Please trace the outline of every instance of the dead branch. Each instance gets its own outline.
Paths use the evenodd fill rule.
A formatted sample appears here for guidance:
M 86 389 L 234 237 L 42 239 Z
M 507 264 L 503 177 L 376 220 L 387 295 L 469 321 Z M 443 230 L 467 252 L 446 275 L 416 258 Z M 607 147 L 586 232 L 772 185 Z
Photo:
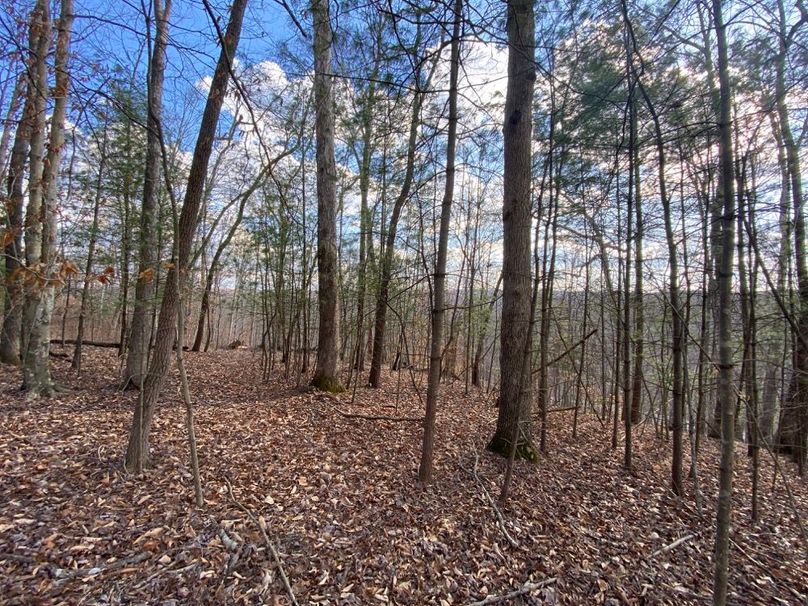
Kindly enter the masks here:
M 479 453 L 475 453 L 475 461 L 471 472 L 481 489 L 485 495 L 497 518 L 498 525 L 509 544 L 513 547 L 518 547 L 519 545 L 517 541 L 509 534 L 506 527 L 504 517 L 499 508 L 477 473 L 477 469 L 479 460 Z
M 515 598 L 531 592 L 556 583 L 557 579 L 555 576 L 537 583 L 526 583 L 520 588 L 507 594 L 496 596 L 488 596 L 483 600 L 471 603 L 469 606 L 488 606 L 492 604 L 509 601 Z
M 655 551 L 651 554 L 650 558 L 653 558 L 661 554 L 669 551 L 675 548 L 681 544 L 695 538 L 696 534 L 690 534 L 684 536 L 665 546 Z
M 284 570 L 280 556 L 274 544 L 268 535 L 265 522 L 262 525 L 263 518 L 259 521 L 249 509 L 236 499 L 230 482 L 225 476 L 224 480 L 228 488 L 229 495 L 231 499 L 250 519 L 259 529 L 278 569 L 279 575 L 282 581 L 293 606 L 299 606 L 287 576 Z
M 598 332 L 598 329 L 593 329 L 586 335 L 575 343 L 569 347 L 563 352 L 548 362 L 547 363 L 548 367 L 558 362 L 571 353 L 577 348 L 587 341 L 589 338 Z M 535 376 L 541 369 L 537 369 L 532 372 Z
M 403 417 L 380 415 L 367 415 L 355 413 L 347 413 L 336 408 L 334 409 L 337 413 L 346 418 L 355 418 L 367 420 L 378 421 L 412 422 L 423 422 L 423 417 L 411 417 L 407 416 Z

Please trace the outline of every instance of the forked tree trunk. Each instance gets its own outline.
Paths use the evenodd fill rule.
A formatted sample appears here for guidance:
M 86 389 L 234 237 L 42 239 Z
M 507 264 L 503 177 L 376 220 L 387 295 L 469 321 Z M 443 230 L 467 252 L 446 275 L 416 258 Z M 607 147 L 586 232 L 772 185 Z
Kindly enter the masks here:
M 164 295 L 161 304 L 153 352 L 140 396 L 135 406 L 125 460 L 126 469 L 141 472 L 149 463 L 149 445 L 150 431 L 156 404 L 167 373 L 175 339 L 178 308 L 180 300 L 179 292 L 184 286 L 189 266 L 194 235 L 197 229 L 205 178 L 221 109 L 227 89 L 232 59 L 238 46 L 247 0 L 235 0 L 231 8 L 229 22 L 222 41 L 222 47 L 210 87 L 191 164 L 185 195 L 178 223 L 176 254 L 176 259 L 166 278 Z M 181 272 L 176 280 L 174 275 L 177 271 Z
M 503 294 L 500 362 L 501 384 L 496 432 L 486 448 L 505 456 L 511 455 L 531 460 L 536 458 L 529 421 L 531 404 L 530 389 L 530 337 L 529 330 L 531 299 L 531 246 L 532 108 L 535 77 L 535 21 L 533 0 L 510 0 L 507 7 L 508 53 L 508 71 L 504 123 L 503 278 Z
M 50 327 L 55 301 L 55 291 L 60 281 L 55 265 L 58 174 L 64 147 L 64 128 L 69 92 L 70 77 L 68 67 L 73 18 L 72 0 L 62 0 L 55 55 L 55 80 L 53 113 L 51 117 L 51 127 L 46 156 L 44 153 L 44 119 L 45 99 L 40 94 L 39 99 L 42 104 L 41 133 L 36 135 L 37 144 L 31 147 L 32 157 L 31 164 L 42 162 L 42 170 L 32 171 L 29 189 L 29 206 L 26 219 L 26 232 L 30 228 L 32 249 L 28 250 L 28 233 L 26 233 L 26 259 L 28 268 L 36 277 L 28 281 L 24 311 L 25 346 L 22 350 L 23 374 L 23 387 L 32 396 L 51 396 L 54 390 L 49 364 L 50 338 Z M 43 55 L 37 65 L 43 71 L 38 73 L 37 84 L 46 84 L 40 91 L 47 91 L 47 66 Z M 43 37 L 50 41 L 50 20 L 45 6 L 42 12 Z M 39 179 L 38 185 L 34 186 L 35 179 Z

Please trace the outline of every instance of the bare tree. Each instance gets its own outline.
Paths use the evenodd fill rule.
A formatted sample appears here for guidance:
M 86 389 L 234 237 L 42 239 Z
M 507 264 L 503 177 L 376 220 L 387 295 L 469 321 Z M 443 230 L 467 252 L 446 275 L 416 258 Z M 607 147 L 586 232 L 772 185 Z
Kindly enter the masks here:
M 443 328 L 445 312 L 445 290 L 449 227 L 454 190 L 458 111 L 457 104 L 461 38 L 462 0 L 454 0 L 454 20 L 452 32 L 448 123 L 445 186 L 441 209 L 438 249 L 435 265 L 433 287 L 433 301 L 431 317 L 430 352 L 427 395 L 422 450 L 419 471 L 419 481 L 426 482 L 431 481 L 434 444 L 434 436 L 438 394 L 440 385 L 443 347 Z
M 149 463 L 149 441 L 151 425 L 156 404 L 167 373 L 176 336 L 180 289 L 184 288 L 191 258 L 193 239 L 197 229 L 203 197 L 204 184 L 222 105 L 225 97 L 234 55 L 238 46 L 247 0 L 235 0 L 231 8 L 229 22 L 221 41 L 222 47 L 211 83 L 192 159 L 183 203 L 178 222 L 176 257 L 167 275 L 165 290 L 161 304 L 153 352 L 140 396 L 135 406 L 124 465 L 131 471 L 141 472 Z M 178 279 L 173 275 L 179 271 Z
M 529 0 L 510 0 L 507 9 L 507 22 L 509 54 L 504 126 L 503 274 L 503 291 L 500 362 L 501 384 L 496 432 L 488 445 L 489 450 L 507 456 L 513 451 L 515 457 L 533 460 L 536 456 L 529 424 L 531 404 L 530 379 L 531 245 L 531 174 L 532 106 L 536 70 L 534 57 L 535 49 L 535 22 L 533 1 Z
M 721 454 L 718 504 L 716 518 L 715 563 L 713 602 L 714 606 L 724 606 L 727 601 L 729 558 L 729 534 L 731 518 L 735 421 L 735 402 L 733 384 L 734 364 L 732 346 L 732 290 L 734 243 L 734 215 L 736 211 L 734 193 L 734 171 L 731 104 L 731 86 L 729 76 L 728 44 L 721 0 L 712 0 L 714 25 L 717 38 L 720 99 L 720 112 L 718 116 L 719 146 L 719 180 L 718 193 L 723 209 L 721 224 L 721 250 L 717 276 L 717 284 L 719 300 L 718 335 L 718 399 L 721 411 Z
M 313 0 L 311 6 L 314 29 L 313 47 L 315 62 L 314 82 L 318 213 L 317 242 L 319 328 L 317 358 L 312 385 L 320 389 L 331 392 L 340 392 L 344 390 L 338 375 L 339 309 L 338 273 L 338 255 L 336 235 L 336 182 L 337 178 L 334 145 L 334 106 L 332 86 L 333 71 L 331 51 L 332 41 L 329 0 Z
M 161 149 L 160 138 L 160 124 L 162 109 L 163 83 L 166 63 L 166 51 L 168 40 L 168 24 L 171 8 L 171 0 L 153 0 L 153 8 L 155 27 L 154 41 L 149 66 L 147 105 L 147 138 L 142 206 L 140 216 L 140 237 L 138 255 L 138 273 L 136 277 L 135 295 L 129 340 L 129 346 L 123 380 L 124 386 L 141 387 L 143 380 L 143 370 L 146 366 L 151 335 L 151 324 L 149 310 L 155 294 L 156 263 L 158 259 L 156 219 L 157 207 L 157 191 L 159 184 Z

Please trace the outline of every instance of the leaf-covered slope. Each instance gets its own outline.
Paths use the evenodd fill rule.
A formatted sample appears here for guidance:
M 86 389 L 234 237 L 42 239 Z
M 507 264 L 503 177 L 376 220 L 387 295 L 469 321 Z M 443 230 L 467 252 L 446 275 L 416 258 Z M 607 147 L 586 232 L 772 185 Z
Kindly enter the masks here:
M 154 467 L 141 479 L 125 475 L 120 468 L 135 393 L 114 390 L 116 363 L 113 352 L 92 349 L 84 365 L 86 376 L 78 382 L 59 359 L 55 375 L 78 391 L 55 400 L 26 403 L 17 391 L 17 375 L 7 366 L 0 377 L 0 601 L 4 604 L 287 604 L 290 600 L 260 527 L 264 525 L 299 604 L 465 604 L 522 588 L 526 582 L 550 582 L 507 603 L 699 604 L 709 598 L 717 469 L 716 445 L 707 441 L 700 464 L 704 506 L 700 517 L 691 492 L 683 502 L 668 491 L 669 445 L 656 439 L 652 425 L 637 430 L 634 474 L 622 472 L 620 453 L 610 450 L 608 433 L 593 415 L 585 417 L 579 439 L 571 441 L 570 412 L 551 414 L 550 453 L 536 465 L 517 464 L 512 495 L 502 514 L 509 541 L 483 488 L 496 498 L 504 464 L 481 450 L 493 430 L 496 415 L 491 400 L 476 392 L 464 396 L 462 385 L 444 387 L 439 403 L 435 483 L 423 489 L 415 481 L 420 444 L 422 404 L 411 386 L 424 380 L 420 375 L 391 375 L 383 391 L 359 389 L 353 405 L 350 392 L 336 397 L 301 391 L 283 383 L 261 384 L 258 357 L 244 351 L 187 355 L 198 422 L 198 434 L 206 507 L 194 508 L 182 409 L 174 383 L 169 385 L 153 431 Z M 749 526 L 749 470 L 744 454 L 738 454 L 730 597 L 734 603 L 801 604 L 808 594 L 806 553 L 781 476 L 772 487 L 773 461 L 764 454 L 761 478 L 761 523 Z M 786 475 L 802 516 L 808 518 L 808 490 L 786 465 Z

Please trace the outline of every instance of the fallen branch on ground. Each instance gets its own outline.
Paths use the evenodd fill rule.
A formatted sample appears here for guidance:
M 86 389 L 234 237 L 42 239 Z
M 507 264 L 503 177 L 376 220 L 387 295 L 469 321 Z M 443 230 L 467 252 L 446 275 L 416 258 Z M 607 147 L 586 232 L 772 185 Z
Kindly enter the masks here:
M 504 517 L 482 481 L 477 473 L 477 469 L 479 460 L 479 453 L 475 453 L 475 460 L 473 468 L 471 472 L 477 482 L 485 495 L 497 518 L 498 524 L 506 539 L 512 547 L 518 547 L 519 545 L 517 541 L 509 534 L 506 527 Z
M 697 535 L 693 534 L 690 534 L 684 536 L 665 546 L 657 550 L 651 554 L 650 558 L 653 558 L 661 554 L 671 550 L 675 548 L 679 545 L 692 539 Z
M 367 415 L 356 413 L 347 413 L 336 408 L 333 409 L 344 418 L 354 418 L 366 420 L 381 421 L 410 422 L 423 422 L 423 417 L 412 417 L 406 416 L 402 417 L 381 415 Z
M 555 576 L 537 583 L 525 583 L 521 588 L 504 595 L 496 596 L 488 596 L 483 600 L 469 604 L 469 606 L 487 606 L 498 603 L 508 601 L 533 591 L 556 583 L 557 579 Z
M 242 510 L 259 529 L 263 537 L 265 542 L 271 553 L 274 560 L 280 576 L 291 602 L 295 606 L 299 606 L 292 589 L 288 578 L 285 572 L 278 552 L 266 531 L 266 524 L 262 517 L 259 521 L 249 509 L 236 499 L 230 482 L 225 476 L 224 480 L 227 486 L 231 500 Z

